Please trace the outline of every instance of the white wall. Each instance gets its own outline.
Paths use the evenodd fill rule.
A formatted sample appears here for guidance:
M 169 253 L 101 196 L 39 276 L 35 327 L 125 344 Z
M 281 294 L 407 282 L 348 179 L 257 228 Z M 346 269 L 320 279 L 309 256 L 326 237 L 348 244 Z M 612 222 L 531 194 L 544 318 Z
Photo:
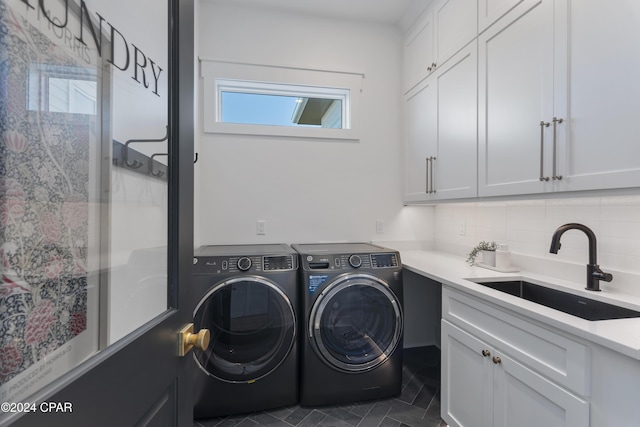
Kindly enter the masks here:
M 543 270 L 538 272 L 544 274 L 551 262 L 565 262 L 554 270 L 552 275 L 564 275 L 565 279 L 583 283 L 585 273 L 584 267 L 588 261 L 588 241 L 584 233 L 574 230 L 567 231 L 561 238 L 562 247 L 557 255 L 549 253 L 552 234 L 558 226 L 572 222 L 581 223 L 591 228 L 597 236 L 598 248 L 598 263 L 605 272 L 618 272 L 610 284 L 601 281 L 601 287 L 630 294 L 640 295 L 640 287 L 632 275 L 640 275 L 640 195 L 608 196 L 519 201 L 486 202 L 440 205 L 435 208 L 435 247 L 448 252 L 464 254 L 480 240 L 494 240 L 500 243 L 507 243 L 514 254 L 536 258 Z M 624 276 L 630 276 L 630 282 L 623 281 Z M 466 233 L 461 235 L 464 226 Z
M 402 158 L 400 104 L 401 35 L 395 27 L 384 25 L 359 23 L 217 4 L 202 0 L 199 5 L 197 42 L 200 58 L 365 73 L 362 100 L 362 138 L 356 142 L 331 142 L 307 139 L 228 135 L 204 133 L 200 122 L 197 127 L 199 160 L 196 166 L 196 244 L 340 241 L 399 240 L 431 240 L 433 207 L 402 207 Z M 266 236 L 256 236 L 256 220 L 266 220 Z M 202 120 L 203 95 L 199 92 L 198 121 Z M 384 234 L 376 234 L 376 220 L 384 221 Z

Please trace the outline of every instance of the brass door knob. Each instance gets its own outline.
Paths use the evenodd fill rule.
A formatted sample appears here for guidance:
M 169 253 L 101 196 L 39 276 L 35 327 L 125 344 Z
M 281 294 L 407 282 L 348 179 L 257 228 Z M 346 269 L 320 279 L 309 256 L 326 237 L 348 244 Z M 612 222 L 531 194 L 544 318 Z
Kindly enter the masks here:
M 207 349 L 209 345 L 210 339 L 210 333 L 208 329 L 201 329 L 197 334 L 188 333 L 186 337 L 186 341 L 187 345 L 192 345 L 198 349 L 203 351 Z
M 204 352 L 208 348 L 210 341 L 210 333 L 208 329 L 201 329 L 198 333 L 194 333 L 194 326 L 192 322 L 179 331 L 179 356 L 183 356 L 187 353 L 194 347 Z

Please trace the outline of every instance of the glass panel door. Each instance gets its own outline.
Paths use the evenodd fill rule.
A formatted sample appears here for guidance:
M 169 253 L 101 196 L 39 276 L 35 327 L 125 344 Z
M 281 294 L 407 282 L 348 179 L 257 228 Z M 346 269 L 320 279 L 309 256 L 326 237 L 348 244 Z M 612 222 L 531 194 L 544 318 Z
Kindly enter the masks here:
M 0 401 L 20 402 L 96 353 L 167 310 L 168 114 L 168 4 L 154 0 L 77 0 L 0 0 Z

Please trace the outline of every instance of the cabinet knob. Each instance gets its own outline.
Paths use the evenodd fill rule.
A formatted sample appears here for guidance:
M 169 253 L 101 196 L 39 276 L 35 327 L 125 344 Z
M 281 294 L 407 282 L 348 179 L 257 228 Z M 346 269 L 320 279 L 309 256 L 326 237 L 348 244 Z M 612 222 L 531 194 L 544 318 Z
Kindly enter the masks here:
M 501 358 L 497 356 L 494 356 L 492 360 L 494 364 L 500 364 L 501 362 Z
M 490 351 L 486 349 L 484 349 L 485 350 L 482 350 L 481 354 L 483 355 L 481 356 L 487 357 L 491 355 Z
M 435 62 L 431 64 L 431 68 L 434 69 L 436 68 L 436 63 Z

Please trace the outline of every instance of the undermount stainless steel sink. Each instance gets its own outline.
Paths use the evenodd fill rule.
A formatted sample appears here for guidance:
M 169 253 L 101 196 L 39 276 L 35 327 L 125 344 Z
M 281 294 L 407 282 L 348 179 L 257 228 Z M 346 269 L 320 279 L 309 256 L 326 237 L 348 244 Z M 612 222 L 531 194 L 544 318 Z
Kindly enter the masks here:
M 474 282 L 548 307 L 572 315 L 591 321 L 616 319 L 640 317 L 640 312 L 623 307 L 587 298 L 574 294 L 550 288 L 532 283 L 522 280 L 514 280 L 510 281 Z

